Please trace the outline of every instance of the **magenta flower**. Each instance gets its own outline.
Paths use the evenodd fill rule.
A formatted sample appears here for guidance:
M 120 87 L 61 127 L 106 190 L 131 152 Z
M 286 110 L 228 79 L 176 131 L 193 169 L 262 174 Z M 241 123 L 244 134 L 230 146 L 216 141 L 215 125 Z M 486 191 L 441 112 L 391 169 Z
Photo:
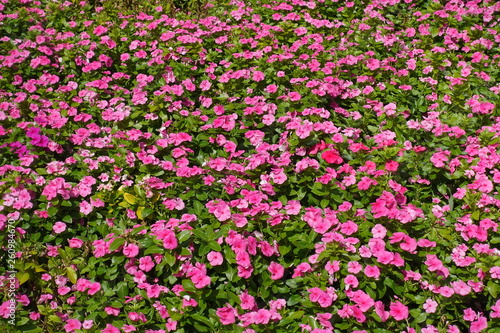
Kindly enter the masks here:
M 324 160 L 328 163 L 335 164 L 339 164 L 343 163 L 343 159 L 342 158 L 336 151 L 332 150 L 326 150 L 328 151 L 324 151 L 321 156 L 323 160 Z

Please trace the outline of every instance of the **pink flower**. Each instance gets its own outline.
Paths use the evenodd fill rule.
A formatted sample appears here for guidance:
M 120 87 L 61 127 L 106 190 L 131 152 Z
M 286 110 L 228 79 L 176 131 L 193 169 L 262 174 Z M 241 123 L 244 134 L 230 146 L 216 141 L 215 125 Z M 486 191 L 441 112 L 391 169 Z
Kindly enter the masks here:
M 252 310 L 256 305 L 255 299 L 253 296 L 249 295 L 247 291 L 245 291 L 239 296 L 241 303 L 240 305 L 242 309 L 247 310 Z
M 381 301 L 377 301 L 374 305 L 376 314 L 380 317 L 382 322 L 385 322 L 389 317 L 389 311 L 385 311 L 385 309 L 384 305 Z
M 271 313 L 269 310 L 265 309 L 259 309 L 254 315 L 254 320 L 255 324 L 268 324 L 271 318 Z
M 85 200 L 83 200 L 80 204 L 80 212 L 85 215 L 88 215 L 91 211 L 92 213 L 93 208 L 91 204 Z
M 229 207 L 227 203 L 223 201 L 220 201 L 214 205 L 213 208 L 214 208 L 213 213 L 218 220 L 222 222 L 227 220 L 231 217 L 231 213 Z
M 139 252 L 139 248 L 137 245 L 133 244 L 128 244 L 124 246 L 123 250 L 123 254 L 127 257 L 132 258 L 137 256 Z
M 357 288 L 359 284 L 358 280 L 356 277 L 356 276 L 349 274 L 351 275 L 347 275 L 344 279 L 344 281 L 346 288 L 351 288 L 349 287 L 356 288 Z
M 380 224 L 376 224 L 371 230 L 372 233 L 374 238 L 381 239 L 385 238 L 385 237 L 387 233 L 387 229 L 383 226 Z
M 427 314 L 428 313 L 435 313 L 437 308 L 438 303 L 431 299 L 427 299 L 425 303 L 424 302 L 423 307 Z
M 69 319 L 66 321 L 66 325 L 64 325 L 64 330 L 65 328 L 66 332 L 74 332 L 74 330 L 78 330 L 80 329 L 82 325 L 79 320 L 75 319 Z
M 93 320 L 85 320 L 83 323 L 82 327 L 84 328 L 82 329 L 88 329 L 92 328 L 93 324 Z
M 255 71 L 252 76 L 252 79 L 257 82 L 264 80 L 265 76 L 265 74 L 263 72 L 259 71 Z
M 268 85 L 265 90 L 268 93 L 273 93 L 277 91 L 277 86 L 273 84 L 269 85 Z
M 288 96 L 290 99 L 290 101 L 299 101 L 302 97 L 299 93 L 295 92 L 290 92 L 288 95 Z
M 207 258 L 210 264 L 210 265 L 215 266 L 221 265 L 223 262 L 223 257 L 221 253 L 219 252 L 212 251 L 208 253 Z
M 222 324 L 225 325 L 229 325 L 235 323 L 236 319 L 236 309 L 232 308 L 228 303 L 226 307 L 218 308 L 216 312 L 216 314 L 219 318 Z
M 495 305 L 492 306 L 491 309 L 490 317 L 493 318 L 500 318 L 500 300 L 497 300 L 495 304 Z
M 371 277 L 376 278 L 376 279 L 380 277 L 380 269 L 376 266 L 367 265 L 365 268 L 364 272 L 367 277 Z
M 53 226 L 53 231 L 57 234 L 64 232 L 66 229 L 66 224 L 63 222 L 56 222 Z
M 177 321 L 175 321 L 170 318 L 168 318 L 166 325 L 166 327 L 169 332 L 174 331 L 176 330 L 177 326 Z
M 392 172 L 397 171 L 398 167 L 399 167 L 399 163 L 395 161 L 389 160 L 391 161 L 386 162 L 385 167 L 386 170 Z
M 395 319 L 399 321 L 404 320 L 408 318 L 409 312 L 408 307 L 401 303 L 402 302 L 396 301 L 398 302 L 391 302 L 390 306 L 390 310 L 389 312 L 391 316 Z
M 331 275 L 332 275 L 336 272 L 340 270 L 340 262 L 338 261 L 328 261 L 326 265 L 325 266 L 325 270 Z
M 428 267 L 429 271 L 433 271 L 440 270 L 444 267 L 442 263 L 437 257 L 436 255 L 426 255 L 427 260 L 424 262 Z
M 109 307 L 105 307 L 105 312 L 109 315 L 118 316 L 120 313 L 120 309 L 118 308 L 107 306 Z
M 163 241 L 163 246 L 167 249 L 171 250 L 176 249 L 178 245 L 178 241 L 176 237 L 174 232 L 170 230 L 165 230 L 166 232 L 162 239 Z
M 150 271 L 155 265 L 155 264 L 150 256 L 146 256 L 139 259 L 139 269 L 140 269 L 146 272 Z
M 69 246 L 71 248 L 81 248 L 84 243 L 82 240 L 75 238 L 73 238 L 68 240 Z
M 97 293 L 101 288 L 101 286 L 99 282 L 92 282 L 94 283 L 90 283 L 88 286 L 89 289 L 87 293 L 89 294 L 87 295 L 93 295 Z
M 105 328 L 100 332 L 105 333 L 120 333 L 120 329 L 119 329 L 116 327 L 110 324 L 108 324 L 107 323 L 106 328 Z
M 486 317 L 480 316 L 477 321 L 472 322 L 470 328 L 470 333 L 478 333 L 482 331 L 487 328 L 488 325 Z
M 284 273 L 284 267 L 278 263 L 272 261 L 268 267 L 268 269 L 271 273 L 271 279 L 276 280 L 280 279 L 283 277 Z

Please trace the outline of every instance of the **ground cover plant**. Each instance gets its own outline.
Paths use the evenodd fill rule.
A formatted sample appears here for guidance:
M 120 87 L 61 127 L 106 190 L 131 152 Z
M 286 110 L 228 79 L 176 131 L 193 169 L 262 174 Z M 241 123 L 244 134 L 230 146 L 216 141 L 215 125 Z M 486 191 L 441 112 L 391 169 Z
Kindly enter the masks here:
M 0 324 L 5 332 L 315 332 L 449 332 L 500 332 L 499 172 L 500 114 L 499 109 L 500 3 L 493 1 L 330 0 L 244 1 L 201 3 L 198 11 L 190 13 L 147 1 L 130 11 L 111 2 L 0 0 L 0 214 L 1 268 Z

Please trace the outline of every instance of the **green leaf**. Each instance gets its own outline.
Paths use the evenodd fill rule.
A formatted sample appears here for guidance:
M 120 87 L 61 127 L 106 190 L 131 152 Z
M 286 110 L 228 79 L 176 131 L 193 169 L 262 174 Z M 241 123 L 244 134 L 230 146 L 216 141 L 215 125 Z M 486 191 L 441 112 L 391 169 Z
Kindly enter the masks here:
M 116 289 L 116 293 L 120 298 L 124 298 L 124 297 L 129 295 L 129 289 L 127 283 L 123 281 L 122 281 L 120 282 L 119 282 Z
M 219 252 L 221 251 L 221 247 L 220 244 L 215 241 L 213 241 L 208 244 L 208 246 L 213 250 Z
M 496 283 L 495 282 L 490 280 L 487 284 L 486 290 L 487 288 L 487 290 L 493 298 L 496 298 L 500 289 L 500 285 Z
M 21 285 L 26 282 L 30 279 L 30 275 L 29 272 L 19 272 L 16 274 L 16 278 L 19 280 L 19 284 Z
M 283 326 L 288 325 L 288 324 L 293 322 L 296 319 L 303 317 L 303 316 L 305 312 L 303 311 L 295 311 L 297 312 L 293 312 L 289 315 L 280 321 L 278 326 Z
M 203 240 L 204 241 L 208 241 L 208 235 L 206 231 L 207 230 L 199 229 L 195 229 L 191 230 L 195 236 Z
M 138 215 L 137 215 L 140 219 L 144 219 L 146 218 L 154 212 L 154 210 L 150 208 L 146 207 L 147 208 L 142 207 L 141 213 L 139 217 L 139 208 L 138 211 Z
M 49 208 L 48 208 L 47 212 L 48 212 L 49 217 L 52 217 L 57 214 L 58 210 L 58 207 L 53 206 Z
M 197 290 L 194 284 L 191 280 L 186 279 L 182 281 L 182 285 L 185 291 L 193 292 Z
M 114 240 L 113 241 L 109 247 L 109 251 L 111 252 L 115 251 L 126 243 L 125 239 L 121 238 L 118 238 Z
M 37 327 L 39 328 L 35 328 L 30 330 L 23 330 L 23 333 L 38 333 L 43 332 L 43 328 Z
M 128 203 L 130 204 L 134 204 L 137 203 L 137 198 L 133 195 L 129 193 L 124 193 L 123 196 L 124 196 L 124 200 Z
M 77 274 L 75 270 L 71 267 L 67 267 L 66 269 L 66 273 L 71 283 L 76 284 L 77 280 Z
M 154 245 L 149 247 L 144 251 L 144 255 L 146 255 L 158 253 L 162 253 L 166 250 L 158 246 Z
M 197 321 L 199 321 L 203 323 L 209 327 L 209 328 L 213 328 L 213 326 L 209 319 L 201 315 L 197 314 L 194 314 L 190 317 Z
M 49 315 L 48 317 L 49 321 L 54 322 L 61 322 L 61 318 L 59 316 L 55 315 Z
M 167 263 L 169 266 L 173 266 L 175 264 L 176 260 L 175 256 L 174 256 L 169 253 L 165 253 L 164 258 Z
M 184 242 L 184 241 L 188 240 L 191 235 L 191 231 L 189 230 L 182 230 L 178 235 L 178 239 L 180 243 Z

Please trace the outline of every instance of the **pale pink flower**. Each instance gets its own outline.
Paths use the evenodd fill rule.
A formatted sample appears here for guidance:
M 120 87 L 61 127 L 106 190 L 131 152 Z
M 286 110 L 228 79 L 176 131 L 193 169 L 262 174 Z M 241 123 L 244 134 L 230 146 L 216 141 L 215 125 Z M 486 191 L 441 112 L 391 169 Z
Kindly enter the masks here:
M 431 299 L 427 299 L 423 305 L 424 310 L 428 313 L 435 313 L 438 305 L 438 303 Z
M 223 262 L 223 257 L 221 253 L 220 252 L 212 251 L 208 253 L 207 258 L 210 264 L 210 265 L 215 266 L 221 265 Z
M 64 232 L 66 229 L 66 224 L 63 222 L 56 222 L 53 226 L 53 231 L 57 234 Z

